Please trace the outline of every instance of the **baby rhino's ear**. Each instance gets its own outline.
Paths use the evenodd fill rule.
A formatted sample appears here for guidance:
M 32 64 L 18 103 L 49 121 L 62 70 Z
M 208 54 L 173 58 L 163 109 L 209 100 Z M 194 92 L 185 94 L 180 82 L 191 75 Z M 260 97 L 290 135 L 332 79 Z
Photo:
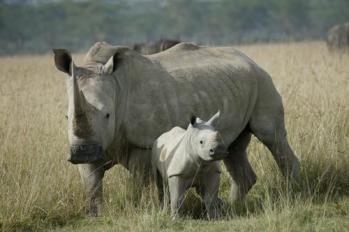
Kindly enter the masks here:
M 190 123 L 193 127 L 196 123 L 196 121 L 197 117 L 193 115 L 192 115 L 190 121 Z
M 193 115 L 192 117 L 191 115 L 190 124 L 191 126 L 195 126 L 199 124 L 204 123 L 204 121 L 198 117 L 197 117 Z

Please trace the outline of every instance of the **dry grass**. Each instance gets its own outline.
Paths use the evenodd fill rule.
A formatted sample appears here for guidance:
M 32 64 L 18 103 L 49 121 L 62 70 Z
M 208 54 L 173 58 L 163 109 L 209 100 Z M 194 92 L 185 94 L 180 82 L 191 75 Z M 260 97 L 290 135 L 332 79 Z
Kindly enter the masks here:
M 342 231 L 349 230 L 349 94 L 349 56 L 338 56 L 329 54 L 324 44 L 319 42 L 310 43 L 259 45 L 239 47 L 272 75 L 275 84 L 283 96 L 286 113 L 286 122 L 291 145 L 301 160 L 302 170 L 300 186 L 290 186 L 282 180 L 269 152 L 261 144 L 254 140 L 249 149 L 249 155 L 259 178 L 257 183 L 244 202 L 229 206 L 225 219 L 213 222 L 193 218 L 201 209 L 194 197 L 190 195 L 192 212 L 187 218 L 172 222 L 167 212 L 161 212 L 149 191 L 139 193 L 133 180 L 123 168 L 117 167 L 108 172 L 105 179 L 105 205 L 104 216 L 96 219 L 85 217 L 83 192 L 76 167 L 65 161 L 67 147 L 65 114 L 67 101 L 65 91 L 64 76 L 54 68 L 52 56 L 25 56 L 0 59 L 0 230 L 29 231 L 47 230 L 70 231 L 74 230 L 83 231 L 155 231 L 159 230 L 212 231 L 248 231 L 252 230 L 279 231 Z M 224 174 L 221 189 L 222 198 L 228 199 L 228 176 Z

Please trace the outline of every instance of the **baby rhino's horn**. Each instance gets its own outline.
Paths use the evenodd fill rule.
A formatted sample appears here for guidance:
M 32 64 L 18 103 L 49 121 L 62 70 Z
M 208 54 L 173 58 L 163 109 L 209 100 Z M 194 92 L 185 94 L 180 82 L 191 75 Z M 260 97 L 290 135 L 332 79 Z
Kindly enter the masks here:
M 220 116 L 220 112 L 219 110 L 216 114 L 211 117 L 207 123 L 208 124 L 213 126 L 214 125 L 215 125 Z

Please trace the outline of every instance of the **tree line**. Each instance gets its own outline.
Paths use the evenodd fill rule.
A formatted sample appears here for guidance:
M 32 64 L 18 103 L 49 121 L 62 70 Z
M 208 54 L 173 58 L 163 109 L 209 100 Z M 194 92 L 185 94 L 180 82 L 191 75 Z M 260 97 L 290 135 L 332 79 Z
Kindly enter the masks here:
M 37 53 L 44 53 L 55 47 L 64 47 L 76 51 L 84 50 L 97 41 L 107 41 L 113 44 L 129 45 L 139 42 L 153 41 L 162 38 L 168 38 L 207 44 L 229 44 L 299 40 L 309 39 L 323 39 L 327 31 L 332 25 L 349 21 L 349 0 L 343 0 L 216 0 L 104 0 L 97 1 L 79 0 L 0 0 L 0 54 Z

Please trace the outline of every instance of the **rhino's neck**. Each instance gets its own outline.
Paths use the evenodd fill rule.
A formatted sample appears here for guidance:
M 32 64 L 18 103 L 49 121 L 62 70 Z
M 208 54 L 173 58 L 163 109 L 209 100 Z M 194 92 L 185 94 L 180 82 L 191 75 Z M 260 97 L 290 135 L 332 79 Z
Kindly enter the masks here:
M 121 101 L 117 107 L 118 115 L 119 113 L 120 127 L 125 127 L 125 136 L 132 145 L 140 149 L 151 149 L 153 143 L 160 133 L 154 133 L 154 131 L 159 132 L 163 132 L 171 128 L 167 126 L 163 127 L 163 121 L 159 120 L 154 109 L 158 109 L 154 104 L 154 96 L 157 97 L 155 91 L 160 88 L 164 78 L 162 74 L 165 73 L 158 64 L 154 63 L 149 59 L 138 54 L 131 53 L 126 56 L 116 71 L 114 75 L 117 81 L 118 101 Z M 133 131 L 139 131 L 135 135 Z M 155 122 L 151 124 L 148 122 Z
M 198 168 L 202 165 L 203 161 L 199 156 L 197 153 L 196 149 L 193 146 L 193 137 L 191 132 L 187 130 L 184 135 L 181 145 L 184 152 L 185 158 L 190 166 L 197 168 Z
M 107 151 L 106 162 L 110 162 L 113 165 L 118 163 L 126 166 L 128 158 L 128 142 L 125 135 L 125 114 L 127 107 L 129 87 L 128 78 L 124 74 L 125 72 L 122 66 L 116 70 L 112 76 L 113 80 L 109 83 L 114 86 L 113 87 L 115 93 L 114 96 L 115 112 L 113 120 L 115 121 L 114 133 L 113 142 L 107 147 Z M 97 70 L 100 65 L 95 63 L 89 63 L 85 66 L 95 71 Z
M 113 76 L 115 80 L 115 85 L 116 97 L 115 102 L 116 106 L 115 121 L 115 131 L 114 136 L 117 137 L 121 136 L 122 131 L 123 133 L 122 126 L 123 125 L 125 118 L 125 114 L 126 114 L 129 91 L 129 85 L 126 77 L 122 75 L 118 75 L 117 76 L 118 72 L 113 75 Z

